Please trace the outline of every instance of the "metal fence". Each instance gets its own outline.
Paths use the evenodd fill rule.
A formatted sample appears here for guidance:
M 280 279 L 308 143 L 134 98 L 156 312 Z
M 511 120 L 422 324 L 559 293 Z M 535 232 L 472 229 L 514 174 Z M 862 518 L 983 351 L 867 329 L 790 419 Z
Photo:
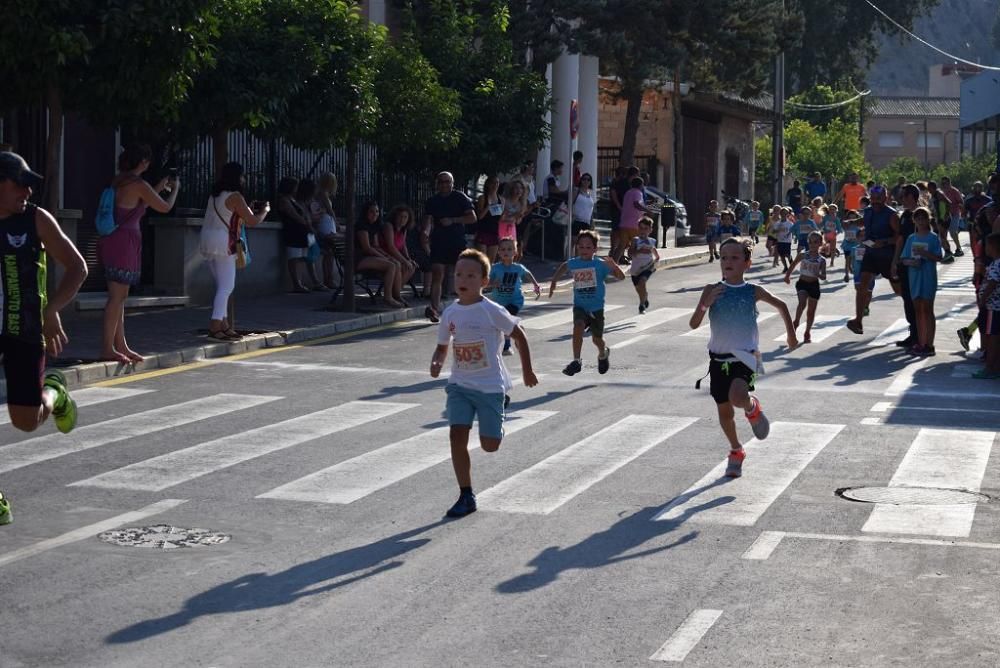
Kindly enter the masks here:
M 597 158 L 598 165 L 596 179 L 596 185 L 601 186 L 608 186 L 614 178 L 615 171 L 621 163 L 621 147 L 605 146 L 598 147 Z M 642 172 L 648 173 L 652 180 L 651 185 L 657 185 L 655 181 L 659 162 L 655 155 L 635 155 L 632 162 Z
M 290 146 L 279 139 L 264 139 L 245 131 L 232 131 L 228 138 L 229 158 L 244 165 L 248 193 L 252 198 L 274 200 L 278 182 L 285 176 L 318 180 L 323 173 L 330 172 L 336 175 L 340 186 L 334 202 L 335 210 L 343 214 L 348 210 L 345 192 L 347 152 L 345 147 L 334 147 L 324 150 L 305 150 Z M 419 209 L 424 200 L 434 192 L 432 174 L 386 172 L 379 168 L 375 146 L 363 144 L 359 148 L 355 192 L 357 206 L 374 198 L 386 210 L 401 202 Z M 213 143 L 212 138 L 203 138 L 191 146 L 177 151 L 171 159 L 184 186 L 179 196 L 178 209 L 200 212 L 204 210 L 214 178 Z

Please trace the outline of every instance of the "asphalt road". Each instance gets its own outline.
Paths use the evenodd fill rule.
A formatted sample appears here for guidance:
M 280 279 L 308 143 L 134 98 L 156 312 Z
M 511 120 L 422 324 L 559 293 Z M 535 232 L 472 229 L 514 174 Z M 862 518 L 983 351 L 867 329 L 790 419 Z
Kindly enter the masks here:
M 911 486 L 999 493 L 1000 384 L 967 378 L 975 363 L 960 352 L 953 330 L 971 317 L 968 256 L 943 271 L 936 358 L 915 360 L 891 345 L 903 308 L 880 284 L 862 337 L 842 327 L 852 313 L 853 291 L 832 272 L 818 309 L 824 323 L 808 346 L 786 350 L 779 317 L 761 319 L 766 371 L 758 392 L 773 427 L 770 439 L 749 445 L 743 479 L 720 479 L 726 448 L 707 389 L 693 386 L 706 369 L 705 338 L 686 329 L 701 286 L 718 276 L 717 264 L 662 270 L 651 279 L 651 311 L 639 317 L 630 282 L 608 286 L 611 372 L 597 375 L 594 348 L 586 344 L 584 372 L 570 379 L 559 372 L 570 359 L 568 292 L 528 305 L 523 314 L 540 381 L 536 388 L 514 387 L 506 438 L 497 454 L 476 450 L 471 458 L 480 511 L 456 522 L 441 519 L 458 492 L 448 459 L 443 384 L 426 373 L 436 331 L 424 322 L 149 374 L 79 391 L 81 426 L 67 438 L 51 428 L 27 436 L 0 424 L 0 486 L 14 501 L 15 524 L 0 528 L 0 666 L 656 666 L 667 660 L 693 666 L 994 666 L 1000 664 L 1000 503 L 941 492 L 933 499 Z M 231 537 L 220 544 L 170 549 L 113 545 L 96 537 L 107 530 L 156 525 L 206 529 Z M 750 274 L 791 304 L 794 291 L 760 260 Z M 873 487 L 886 503 L 853 503 L 834 494 L 844 487 Z M 517 357 L 506 358 L 517 378 Z

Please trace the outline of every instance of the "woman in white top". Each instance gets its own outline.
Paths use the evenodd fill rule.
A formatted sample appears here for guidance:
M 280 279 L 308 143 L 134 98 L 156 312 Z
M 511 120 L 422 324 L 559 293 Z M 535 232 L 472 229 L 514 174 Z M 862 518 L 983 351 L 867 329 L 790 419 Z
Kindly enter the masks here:
M 596 195 L 593 189 L 593 178 L 591 174 L 585 173 L 580 176 L 573 202 L 572 216 L 573 220 L 572 229 L 573 238 L 583 229 L 592 229 L 592 222 L 593 214 L 596 204 Z
M 207 204 L 205 218 L 201 229 L 200 250 L 211 270 L 216 282 L 216 289 L 209 329 L 209 337 L 220 340 L 233 340 L 241 338 L 227 321 L 228 301 L 235 287 L 236 265 L 235 247 L 231 242 L 232 236 L 229 224 L 234 212 L 244 224 L 252 227 L 262 223 L 270 209 L 267 202 L 262 203 L 255 212 L 250 209 L 242 193 L 244 185 L 243 167 L 240 163 L 230 162 L 223 166 L 220 176 L 213 187 Z
M 323 284 L 329 288 L 333 289 L 334 243 L 337 238 L 337 227 L 332 200 L 336 195 L 338 184 L 336 176 L 328 171 L 319 178 L 317 191 L 310 206 L 310 212 L 316 232 L 317 243 L 321 249 L 322 255 Z

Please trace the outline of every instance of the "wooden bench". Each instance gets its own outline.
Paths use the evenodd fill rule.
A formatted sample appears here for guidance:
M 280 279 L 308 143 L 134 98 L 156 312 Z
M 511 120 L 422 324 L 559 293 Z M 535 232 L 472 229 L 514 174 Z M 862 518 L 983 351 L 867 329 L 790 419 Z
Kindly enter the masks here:
M 372 270 L 362 271 L 354 270 L 354 285 L 361 288 L 368 294 L 370 301 L 373 306 L 377 303 L 377 299 L 382 293 L 384 288 L 381 272 Z M 345 282 L 346 244 L 344 237 L 338 235 L 335 239 L 333 245 L 333 255 L 340 280 L 331 298 L 331 303 L 335 302 L 343 291 Z

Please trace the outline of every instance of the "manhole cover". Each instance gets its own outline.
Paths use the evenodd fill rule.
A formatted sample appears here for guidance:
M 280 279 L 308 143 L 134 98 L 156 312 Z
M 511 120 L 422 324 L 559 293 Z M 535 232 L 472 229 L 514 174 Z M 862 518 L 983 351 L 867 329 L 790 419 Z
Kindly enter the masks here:
M 122 546 L 161 549 L 170 549 L 217 545 L 228 542 L 232 536 L 210 530 L 198 528 L 185 528 L 168 525 L 152 525 L 154 526 L 126 528 L 103 532 L 98 535 L 99 540 L 115 545 Z
M 953 489 L 926 487 L 910 487 L 895 486 L 891 487 L 868 487 L 842 488 L 835 491 L 837 495 L 850 501 L 899 505 L 942 505 L 975 504 L 989 501 L 990 497 L 984 494 L 958 489 Z

